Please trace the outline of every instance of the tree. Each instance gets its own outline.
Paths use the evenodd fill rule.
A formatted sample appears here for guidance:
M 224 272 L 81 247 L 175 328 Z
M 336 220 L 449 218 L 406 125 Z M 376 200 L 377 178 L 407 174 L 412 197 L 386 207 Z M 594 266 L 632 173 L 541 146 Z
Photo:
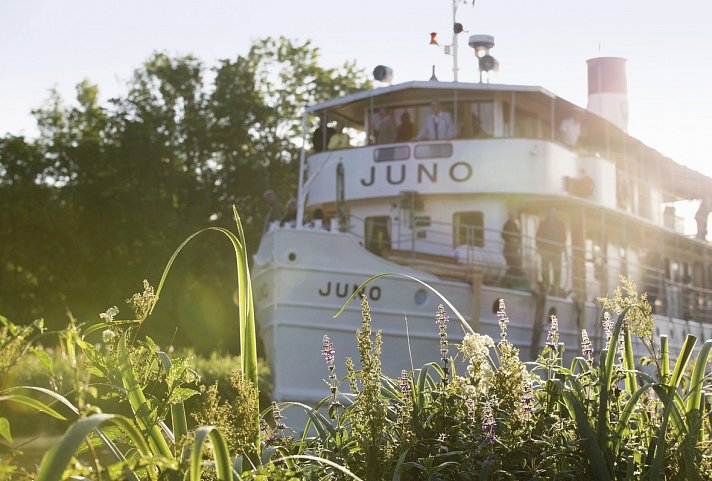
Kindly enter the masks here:
M 208 225 L 231 225 L 231 204 L 238 205 L 246 228 L 249 250 L 256 251 L 265 212 L 261 193 L 270 188 L 282 193 L 282 201 L 295 194 L 303 112 L 307 105 L 368 86 L 365 74 L 350 62 L 337 69 L 319 66 L 319 52 L 311 43 L 269 38 L 256 42 L 246 55 L 223 60 L 209 69 L 195 57 L 154 53 L 128 81 L 126 94 L 101 103 L 98 87 L 85 80 L 78 85 L 75 102 L 67 106 L 55 91 L 35 113 L 40 133 L 36 140 L 10 136 L 0 138 L 0 200 L 5 208 L 0 216 L 0 269 L 0 304 L 4 314 L 22 322 L 45 316 L 50 327 L 65 324 L 68 309 L 80 319 L 91 319 L 141 286 L 143 276 L 155 282 L 171 252 L 188 234 Z M 152 330 L 160 342 L 170 342 L 177 326 L 177 340 L 188 336 L 197 316 L 212 320 L 205 328 L 219 333 L 234 328 L 231 277 L 229 254 L 217 239 L 215 245 L 199 246 L 176 266 L 164 296 L 175 296 L 157 311 Z M 213 342 L 229 336 L 212 336 L 204 348 L 236 347 L 236 339 L 214 347 Z

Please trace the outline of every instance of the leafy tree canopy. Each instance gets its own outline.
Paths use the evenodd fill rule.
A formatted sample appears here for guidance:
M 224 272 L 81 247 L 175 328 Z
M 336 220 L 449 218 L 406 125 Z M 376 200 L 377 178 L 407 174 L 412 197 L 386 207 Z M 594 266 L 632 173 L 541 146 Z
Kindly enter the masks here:
M 49 326 L 59 327 L 66 323 L 68 310 L 80 320 L 94 320 L 100 313 L 140 289 L 143 276 L 155 283 L 170 253 L 189 234 L 208 225 L 230 225 L 230 206 L 237 203 L 245 224 L 249 248 L 256 249 L 265 212 L 261 193 L 270 188 L 282 193 L 282 201 L 295 193 L 302 113 L 307 105 L 368 87 L 367 75 L 352 62 L 335 69 L 319 65 L 319 50 L 310 43 L 268 38 L 255 42 L 247 54 L 209 66 L 194 57 L 155 53 L 131 75 L 124 95 L 101 102 L 98 87 L 85 80 L 77 84 L 75 100 L 68 104 L 53 90 L 44 105 L 33 111 L 40 133 L 36 139 L 7 135 L 0 138 L 0 302 L 0 312 L 18 322 L 28 322 L 43 316 Z M 166 297 L 175 292 L 173 302 L 164 301 L 148 331 L 164 343 L 188 338 L 206 348 L 237 348 L 235 308 L 220 300 L 237 285 L 232 279 L 229 248 L 216 239 L 214 248 L 203 246 L 181 261 L 169 281 Z

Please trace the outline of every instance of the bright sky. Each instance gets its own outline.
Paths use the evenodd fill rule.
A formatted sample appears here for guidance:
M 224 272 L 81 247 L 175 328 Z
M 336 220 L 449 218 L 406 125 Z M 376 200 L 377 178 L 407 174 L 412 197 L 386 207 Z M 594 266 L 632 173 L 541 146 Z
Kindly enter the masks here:
M 441 80 L 452 80 L 452 60 L 438 48 L 427 45 L 430 31 L 438 32 L 441 45 L 451 42 L 452 0 L 294 0 L 192 0 L 1 0 L 0 7 L 0 133 L 35 135 L 36 129 L 29 110 L 42 104 L 50 87 L 56 87 L 65 99 L 72 99 L 75 84 L 86 78 L 99 85 L 104 99 L 125 92 L 124 84 L 133 70 L 155 50 L 175 54 L 193 54 L 208 65 L 246 52 L 253 40 L 266 36 L 283 36 L 303 40 L 310 39 L 322 50 L 324 65 L 336 66 L 353 59 L 370 72 L 378 63 L 393 67 L 396 82 L 429 79 L 433 63 Z M 458 6 L 458 19 L 469 32 L 460 33 L 460 81 L 476 79 L 473 54 L 467 45 L 467 36 L 477 33 L 495 35 L 496 45 L 492 52 L 501 65 L 495 82 L 541 86 L 583 107 L 586 103 L 586 59 L 599 55 L 628 57 L 628 82 L 630 105 L 630 133 L 675 160 L 712 176 L 712 52 L 711 3 L 701 0 L 594 0 L 477 0 L 474 8 L 471 0 Z

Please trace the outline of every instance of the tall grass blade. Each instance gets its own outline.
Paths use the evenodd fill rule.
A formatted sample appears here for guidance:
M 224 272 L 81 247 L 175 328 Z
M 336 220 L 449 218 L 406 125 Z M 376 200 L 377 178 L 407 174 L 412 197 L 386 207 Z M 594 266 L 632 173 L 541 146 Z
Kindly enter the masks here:
M 151 313 L 157 303 L 169 272 L 177 257 L 184 247 L 199 235 L 206 232 L 215 231 L 225 235 L 232 244 L 236 258 L 236 269 L 238 280 L 238 316 L 241 354 L 240 359 L 240 367 L 246 379 L 259 391 L 258 380 L 257 347 L 253 297 L 243 228 L 236 208 L 233 206 L 234 219 L 237 227 L 238 236 L 223 227 L 209 227 L 196 232 L 185 239 L 173 253 L 165 267 L 156 291 L 156 301 L 152 307 Z M 260 420 L 258 412 L 252 420 L 254 432 L 259 433 Z M 258 458 L 261 447 L 258 434 L 252 442 Z
M 336 318 L 345 311 L 348 306 L 368 284 L 377 279 L 388 276 L 395 276 L 404 277 L 419 283 L 427 288 L 437 295 L 448 307 L 458 319 L 467 333 L 474 334 L 473 330 L 462 315 L 450 302 L 447 298 L 434 288 L 428 284 L 414 277 L 403 273 L 390 272 L 386 273 L 383 273 L 370 277 L 359 286 L 346 301 L 342 307 L 333 317 Z
M 666 385 L 669 381 L 670 373 L 669 345 L 668 336 L 666 335 L 660 335 L 661 351 L 661 382 L 666 383 Z
M 619 417 L 613 436 L 613 451 L 614 455 L 617 455 L 624 432 L 627 427 L 632 414 L 637 406 L 637 401 L 647 390 L 652 388 L 652 385 L 646 384 L 635 391 L 626 403 L 624 408 Z
M 687 398 L 686 411 L 686 415 L 688 422 L 688 430 L 691 432 L 697 432 L 701 426 L 703 405 L 704 398 L 702 390 L 708 358 L 712 349 L 712 340 L 707 340 L 704 343 L 695 362 L 690 382 L 690 388 Z
M 66 418 L 58 412 L 46 404 L 33 398 L 19 394 L 10 394 L 6 395 L 0 396 L 0 402 L 5 401 L 12 402 L 30 407 L 38 411 L 60 420 L 66 420 Z
M 176 450 L 179 443 L 182 438 L 187 435 L 188 431 L 187 424 L 187 418 L 184 403 L 185 402 L 182 401 L 171 404 L 170 408 L 173 433 Z M 172 366 L 171 360 L 165 352 L 159 351 L 157 352 L 159 359 L 160 359 L 165 373 L 168 374 Z M 177 450 L 174 454 L 178 455 Z
M 350 477 L 356 481 L 363 481 L 363 480 L 346 468 L 334 462 L 327 459 L 316 456 L 308 455 L 289 455 L 275 460 L 275 463 L 286 461 L 290 459 L 301 459 L 314 461 L 323 464 L 330 466 L 340 471 Z
M 136 380 L 135 376 L 128 352 L 127 343 L 127 335 L 124 331 L 119 341 L 117 350 L 120 363 L 119 369 L 123 385 L 127 392 L 129 403 L 139 425 L 144 430 L 148 433 L 151 451 L 156 455 L 162 455 L 172 460 L 173 455 L 169 447 L 158 426 L 151 417 L 151 411 L 150 406 L 140 386 Z
M 634 354 L 631 336 L 630 329 L 625 329 L 623 334 L 624 338 L 623 353 L 623 359 L 624 367 L 626 370 L 626 385 L 628 393 L 635 393 L 638 389 L 635 371 Z
M 602 448 L 598 443 L 596 437 L 596 433 L 590 423 L 581 402 L 569 390 L 563 390 L 564 399 L 569 411 L 573 413 L 579 435 L 583 443 L 584 450 L 590 463 L 590 467 L 596 481 L 612 481 L 609 464 Z
M 150 457 L 150 449 L 142 435 L 135 427 L 128 418 L 119 415 L 109 414 L 96 414 L 77 421 L 71 425 L 58 444 L 49 450 L 44 456 L 40 465 L 36 481 L 59 481 L 72 457 L 88 435 L 105 424 L 112 424 L 120 428 L 129 438 L 133 445 L 142 456 Z M 146 470 L 151 479 L 156 479 L 155 472 L 150 468 Z
M 202 456 L 206 442 L 209 438 L 212 444 L 214 458 L 217 477 L 219 481 L 232 481 L 233 477 L 232 468 L 230 457 L 226 441 L 217 428 L 213 426 L 204 426 L 197 429 L 195 433 L 195 439 L 191 456 L 189 472 L 189 481 L 200 481 L 203 469 Z
M 668 385 L 674 388 L 677 388 L 683 376 L 687 364 L 690 358 L 697 340 L 695 336 L 691 335 L 687 335 L 673 371 Z

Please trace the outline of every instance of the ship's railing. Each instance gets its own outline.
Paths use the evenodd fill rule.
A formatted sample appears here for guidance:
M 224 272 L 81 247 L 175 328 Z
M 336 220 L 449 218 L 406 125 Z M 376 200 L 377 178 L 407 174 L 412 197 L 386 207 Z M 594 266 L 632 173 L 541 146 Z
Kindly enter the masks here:
M 467 280 L 475 273 L 481 275 L 484 283 L 514 289 L 546 291 L 550 295 L 575 298 L 585 302 L 595 302 L 597 297 L 609 295 L 618 284 L 620 274 L 630 277 L 637 283 L 639 292 L 647 292 L 654 314 L 674 318 L 712 323 L 712 290 L 695 285 L 691 282 L 683 282 L 670 279 L 665 269 L 634 259 L 635 253 L 606 255 L 605 250 L 549 242 L 549 251 L 561 254 L 548 254 L 553 265 L 546 266 L 542 249 L 546 249 L 542 240 L 532 236 L 509 234 L 510 243 L 504 241 L 501 230 L 436 222 L 420 228 L 416 223 L 414 231 L 402 225 L 386 225 L 384 220 L 384 225 L 371 230 L 389 234 L 369 237 L 353 232 L 368 250 L 392 261 L 447 278 Z M 363 219 L 351 216 L 351 223 L 362 223 Z M 455 246 L 452 239 L 460 239 Z

